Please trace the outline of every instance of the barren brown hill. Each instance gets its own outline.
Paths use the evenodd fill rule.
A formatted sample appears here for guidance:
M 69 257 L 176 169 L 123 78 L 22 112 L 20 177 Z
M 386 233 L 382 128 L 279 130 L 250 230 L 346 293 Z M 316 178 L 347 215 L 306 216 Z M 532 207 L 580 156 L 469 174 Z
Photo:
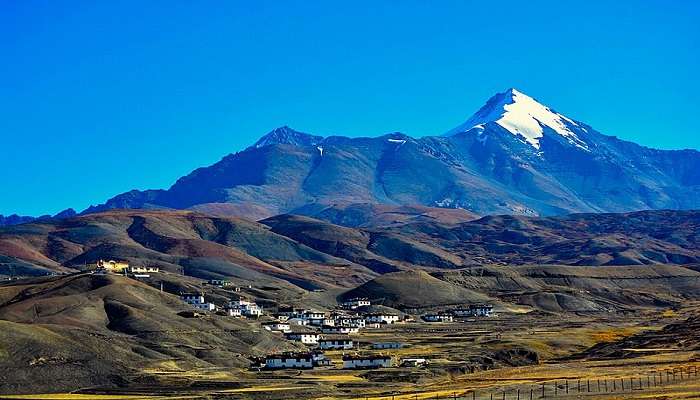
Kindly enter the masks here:
M 324 220 L 338 225 L 362 228 L 379 228 L 419 222 L 450 224 L 455 224 L 474 220 L 479 217 L 475 214 L 463 209 L 430 207 L 418 205 L 409 206 L 409 205 L 400 206 L 372 203 L 353 203 L 351 204 L 336 204 L 318 211 L 309 211 L 309 215 L 314 218 Z
M 424 221 L 400 224 L 381 228 L 349 228 L 312 218 L 290 215 L 275 216 L 258 223 L 231 217 L 212 217 L 193 211 L 113 211 L 54 221 L 39 222 L 0 228 L 0 275 L 44 274 L 48 271 L 66 272 L 102 258 L 125 259 L 135 263 L 148 263 L 202 278 L 232 277 L 247 281 L 262 280 L 285 281 L 304 288 L 325 287 L 354 287 L 384 273 L 417 268 L 432 269 L 457 269 L 467 266 L 494 265 L 624 265 L 687 264 L 700 262 L 700 211 L 647 211 L 624 214 L 583 214 L 546 218 L 507 216 L 492 216 L 457 224 Z
M 291 349 L 295 346 L 257 327 L 251 322 L 212 315 L 200 318 L 186 318 L 179 313 L 190 308 L 175 296 L 123 276 L 80 274 L 50 278 L 40 281 L 6 283 L 0 286 L 0 372 L 0 393 L 52 392 L 93 386 L 114 387 L 158 383 L 158 375 L 148 373 L 165 363 L 182 368 L 217 366 L 246 367 L 251 355 L 287 348 Z M 194 381 L 182 376 L 176 385 L 188 386 Z
M 227 277 L 237 279 L 241 284 L 268 283 L 283 286 L 291 284 L 309 288 L 326 285 L 351 287 L 372 278 L 375 274 L 370 269 L 316 250 L 273 232 L 266 225 L 230 217 L 212 217 L 189 211 L 113 211 L 57 221 L 32 223 L 0 229 L 0 274 L 11 275 L 43 274 L 47 271 L 64 272 L 80 270 L 86 264 L 102 259 L 126 260 L 132 263 L 155 265 L 172 272 L 179 272 L 206 279 Z
M 589 265 L 691 264 L 700 262 L 700 211 L 683 211 L 661 210 L 616 214 L 576 214 L 559 217 L 490 216 L 453 226 L 433 223 L 416 223 L 389 228 L 391 232 L 410 237 L 434 247 L 441 247 L 462 258 L 465 265 L 476 264 L 546 264 Z

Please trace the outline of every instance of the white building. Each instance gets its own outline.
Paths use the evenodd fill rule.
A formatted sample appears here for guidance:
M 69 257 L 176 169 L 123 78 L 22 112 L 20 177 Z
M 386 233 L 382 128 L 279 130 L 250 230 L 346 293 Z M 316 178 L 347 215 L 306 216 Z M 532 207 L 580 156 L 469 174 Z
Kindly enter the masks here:
M 391 324 L 395 323 L 399 321 L 399 316 L 393 314 L 376 313 L 370 314 L 365 315 L 365 319 L 368 324 L 374 323 L 385 324 Z
M 309 322 L 307 319 L 297 318 L 291 318 L 286 321 L 286 322 L 291 325 L 302 326 L 306 326 L 310 323 Z
M 361 369 L 384 368 L 392 366 L 392 360 L 390 356 L 378 355 L 368 355 L 364 356 L 356 355 L 345 355 L 343 358 L 343 368 L 348 369 Z
M 315 319 L 324 319 L 327 317 L 326 316 L 325 312 L 315 311 L 306 311 L 303 315 L 303 317 L 310 320 Z
M 348 300 L 347 300 L 342 303 L 341 304 L 342 307 L 348 309 L 354 309 L 352 310 L 362 307 L 367 307 L 371 305 L 371 302 L 366 298 L 353 298 Z
M 290 325 L 288 323 L 278 322 L 270 322 L 272 323 L 267 323 L 263 324 L 263 326 L 266 330 L 273 331 L 284 332 L 288 332 L 292 329 L 290 329 Z
M 206 302 L 205 303 L 204 294 L 184 293 L 179 297 L 188 304 L 200 310 L 207 311 L 216 311 L 216 305 L 212 303 Z
M 204 295 L 202 294 L 188 293 L 181 293 L 180 298 L 187 303 L 190 304 L 204 303 Z
M 355 327 L 347 326 L 323 326 L 321 329 L 322 333 L 327 334 L 355 334 L 359 332 L 359 328 Z
M 214 286 L 221 288 L 224 288 L 233 286 L 233 283 L 227 280 L 213 279 L 212 279 L 207 282 L 211 285 Z
M 360 328 L 364 328 L 366 326 L 366 322 L 365 318 L 358 316 L 337 316 L 335 322 L 336 320 L 336 325 L 347 326 L 351 326 Z
M 281 353 L 283 354 L 268 355 L 265 359 L 265 368 L 270 369 L 283 369 L 287 368 L 300 369 L 310 369 L 314 367 L 314 357 L 312 353 Z
M 330 326 L 334 326 L 336 321 L 333 319 L 323 317 L 325 318 L 308 318 L 307 320 L 309 325 L 316 326 L 322 326 L 326 325 Z
M 429 363 L 428 362 L 425 358 L 406 358 L 401 360 L 400 365 L 402 367 L 420 367 L 425 366 Z
M 315 345 L 317 344 L 321 337 L 320 333 L 314 332 L 299 332 L 291 331 L 285 333 L 285 337 L 289 340 L 298 341 L 304 344 Z
M 339 336 L 335 337 L 330 335 L 329 337 L 325 337 L 319 340 L 318 343 L 319 348 L 325 350 L 348 350 L 353 348 L 354 344 L 352 339 L 346 336 Z
M 492 315 L 493 313 L 493 306 L 491 305 L 482 304 L 478 304 L 476 305 L 470 305 L 470 310 L 472 310 L 472 314 L 475 316 L 483 316 L 488 317 Z
M 254 302 L 241 298 L 235 300 L 231 300 L 228 305 L 229 308 L 239 308 L 243 316 L 256 318 L 262 315 L 263 311 L 261 307 Z
M 376 342 L 378 343 L 374 343 L 370 346 L 374 349 L 398 349 L 403 347 L 403 344 L 399 342 Z
M 242 315 L 242 310 L 239 308 L 227 307 L 225 310 L 226 314 L 231 317 L 241 317 Z
M 427 314 L 422 317 L 426 322 L 452 322 L 454 317 L 450 314 L 442 313 L 438 313 L 440 314 Z
M 158 273 L 159 271 L 159 267 L 151 266 L 131 266 L 129 269 L 132 274 L 141 274 Z
M 453 310 L 453 314 L 458 317 L 488 317 L 493 315 L 493 306 L 484 304 L 473 304 L 466 308 L 460 308 Z

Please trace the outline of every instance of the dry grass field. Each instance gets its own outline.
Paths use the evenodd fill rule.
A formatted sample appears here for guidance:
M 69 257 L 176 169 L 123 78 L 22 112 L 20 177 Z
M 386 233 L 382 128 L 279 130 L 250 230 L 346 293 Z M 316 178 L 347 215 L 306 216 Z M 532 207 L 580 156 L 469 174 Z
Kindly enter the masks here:
M 640 333 L 653 334 L 669 324 L 681 321 L 697 312 L 697 304 L 690 304 L 685 308 L 669 312 L 649 310 L 632 314 L 604 313 L 565 316 L 532 312 L 526 314 L 502 313 L 494 317 L 447 323 L 422 323 L 398 324 L 380 329 L 363 331 L 354 337 L 365 353 L 380 353 L 369 348 L 370 343 L 381 341 L 398 341 L 404 343 L 404 348 L 380 351 L 391 355 L 396 362 L 405 357 L 429 358 L 430 364 L 423 368 L 394 368 L 371 370 L 342 370 L 342 351 L 325 352 L 335 367 L 301 371 L 291 370 L 255 372 L 240 368 L 215 368 L 183 369 L 174 362 L 164 362 L 143 370 L 143 374 L 153 378 L 153 384 L 124 393 L 116 391 L 84 391 L 82 395 L 5 396 L 16 399 L 126 399 L 194 398 L 211 399 L 372 399 L 376 400 L 445 399 L 530 399 L 551 398 L 574 399 L 590 398 L 609 399 L 700 399 L 700 377 L 696 376 L 700 363 L 700 352 L 680 348 L 671 342 L 667 346 L 628 348 L 623 358 L 597 358 L 586 353 L 594 345 L 607 342 L 614 343 Z M 175 389 L 167 384 L 175 380 L 187 380 L 192 384 Z M 676 369 L 675 378 L 669 372 Z

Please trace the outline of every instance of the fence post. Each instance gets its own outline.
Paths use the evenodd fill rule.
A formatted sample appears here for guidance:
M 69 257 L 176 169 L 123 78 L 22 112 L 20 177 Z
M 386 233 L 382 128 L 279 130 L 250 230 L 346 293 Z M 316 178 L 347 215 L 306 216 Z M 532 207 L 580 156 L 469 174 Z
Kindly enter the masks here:
M 533 400 L 533 390 L 534 389 L 530 388 L 530 400 Z
M 545 395 L 545 383 L 542 383 L 542 398 L 543 398 L 547 397 Z
M 597 392 L 600 392 L 601 391 L 600 380 L 601 379 L 597 379 Z
M 624 393 L 625 388 L 624 383 L 624 378 L 620 378 L 621 380 L 622 389 L 621 389 Z
M 590 379 L 587 379 L 587 392 L 590 392 Z
M 577 381 L 577 392 L 580 393 L 581 391 L 581 381 L 579 378 Z
M 569 392 L 569 388 L 568 379 L 566 379 L 565 384 L 565 391 L 567 395 Z
M 558 381 L 555 380 L 554 385 L 554 395 L 557 396 L 558 394 Z
M 614 378 L 612 379 L 613 385 L 613 391 L 616 391 L 616 379 Z
M 608 389 L 607 378 L 604 379 L 604 384 L 605 392 L 608 392 Z
M 520 400 L 520 390 L 518 387 L 517 392 L 517 399 L 515 400 Z

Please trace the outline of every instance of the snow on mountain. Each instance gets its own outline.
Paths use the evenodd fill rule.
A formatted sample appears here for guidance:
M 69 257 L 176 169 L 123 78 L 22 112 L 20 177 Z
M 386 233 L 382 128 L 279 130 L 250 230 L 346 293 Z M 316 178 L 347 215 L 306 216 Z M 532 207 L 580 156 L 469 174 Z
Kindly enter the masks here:
M 489 99 L 485 105 L 463 124 L 448 132 L 447 136 L 468 131 L 475 128 L 479 129 L 480 134 L 484 129 L 484 125 L 488 123 L 496 123 L 514 135 L 518 136 L 536 149 L 540 150 L 540 139 L 545 135 L 545 127 L 562 136 L 570 143 L 584 150 L 588 150 L 587 143 L 577 136 L 575 130 L 583 130 L 576 122 L 560 114 L 541 104 L 531 97 L 515 89 L 511 88 L 504 92 L 496 95 Z

